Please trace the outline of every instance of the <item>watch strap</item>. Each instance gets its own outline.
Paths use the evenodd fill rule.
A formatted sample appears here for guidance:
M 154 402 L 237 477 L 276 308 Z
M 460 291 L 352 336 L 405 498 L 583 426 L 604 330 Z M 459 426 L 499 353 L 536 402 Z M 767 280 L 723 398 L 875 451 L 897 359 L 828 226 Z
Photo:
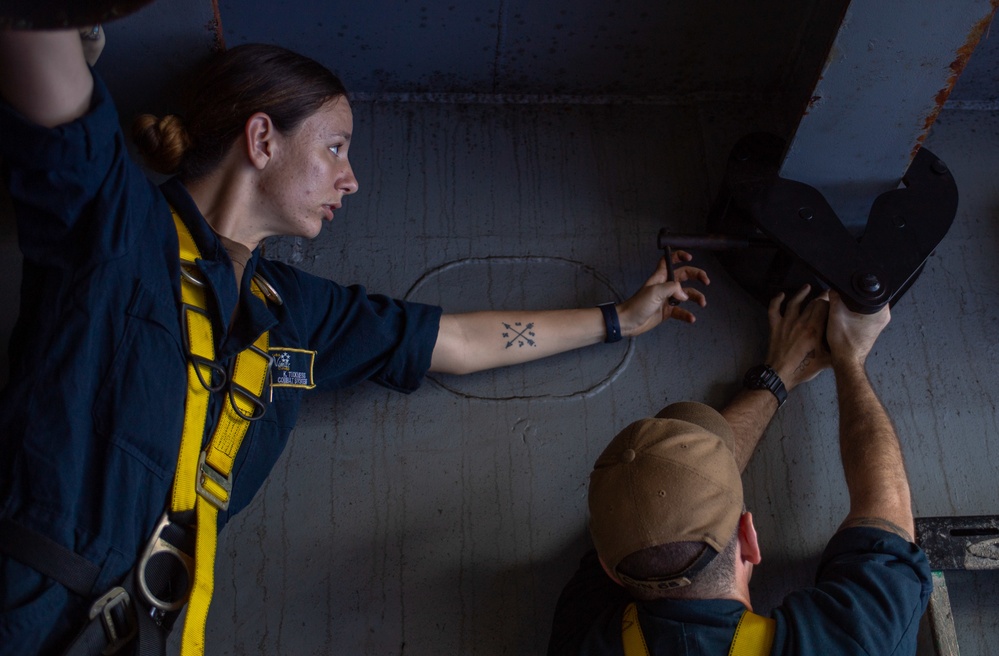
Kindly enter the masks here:
M 778 409 L 787 401 L 787 391 L 782 380 L 775 370 L 768 364 L 762 364 L 750 368 L 746 373 L 743 380 L 743 385 L 746 389 L 757 390 L 766 390 L 771 392 L 775 397 L 778 403 Z
M 596 305 L 602 311 L 606 332 L 605 343 L 614 343 L 620 341 L 622 337 L 618 314 L 616 310 L 616 305 L 613 301 Z

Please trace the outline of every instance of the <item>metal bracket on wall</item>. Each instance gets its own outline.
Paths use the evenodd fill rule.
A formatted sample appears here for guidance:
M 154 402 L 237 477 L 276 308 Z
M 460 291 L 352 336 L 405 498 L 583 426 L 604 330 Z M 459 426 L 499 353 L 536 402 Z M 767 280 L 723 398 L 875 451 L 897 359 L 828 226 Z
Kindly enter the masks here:
M 944 573 L 945 570 L 999 570 L 999 516 L 967 516 L 963 517 L 932 517 L 915 519 L 917 542 L 926 554 L 932 571 L 933 587 L 928 610 L 935 651 L 940 656 L 959 656 L 959 650 L 951 603 Z
M 923 147 L 918 151 L 901 181 L 902 185 L 875 198 L 862 236 L 852 236 L 820 192 L 809 185 L 779 177 L 778 172 L 785 142 L 769 134 L 756 134 L 743 138 L 732 151 L 721 190 L 706 222 L 710 235 L 674 235 L 663 229 L 659 236 L 659 248 L 708 248 L 719 251 L 718 258 L 734 279 L 765 305 L 776 293 L 794 291 L 807 282 L 815 289 L 835 288 L 853 311 L 871 314 L 901 298 L 921 272 L 926 260 L 946 234 L 956 216 L 958 197 L 956 184 L 945 163 Z

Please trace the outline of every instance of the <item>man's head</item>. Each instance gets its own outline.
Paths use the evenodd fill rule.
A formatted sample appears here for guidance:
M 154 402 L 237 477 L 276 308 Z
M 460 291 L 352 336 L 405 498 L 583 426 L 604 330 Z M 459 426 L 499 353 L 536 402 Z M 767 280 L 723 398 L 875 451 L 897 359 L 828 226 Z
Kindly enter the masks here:
M 632 423 L 614 438 L 598 459 L 591 474 L 589 493 L 590 528 L 596 549 L 606 568 L 626 587 L 643 597 L 667 596 L 671 590 L 690 585 L 699 573 L 718 569 L 717 555 L 725 551 L 728 560 L 734 560 L 734 546 L 743 509 L 743 490 L 739 468 L 733 456 L 734 438 L 728 422 L 717 412 L 704 404 L 687 402 L 670 405 L 655 417 Z

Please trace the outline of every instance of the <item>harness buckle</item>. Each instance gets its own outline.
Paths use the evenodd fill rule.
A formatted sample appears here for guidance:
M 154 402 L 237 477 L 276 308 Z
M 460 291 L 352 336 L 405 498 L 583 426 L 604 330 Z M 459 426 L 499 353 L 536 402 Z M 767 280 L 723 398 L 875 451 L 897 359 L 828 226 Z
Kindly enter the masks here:
M 190 554 L 194 552 L 193 537 L 187 526 L 171 521 L 166 511 L 159 520 L 138 563 L 137 576 L 139 590 L 145 601 L 157 609 L 168 613 L 180 610 L 187 601 L 193 579 L 194 559 Z M 179 562 L 180 568 L 175 567 Z
M 109 644 L 100 652 L 105 655 L 115 654 L 131 641 L 136 636 L 138 628 L 129 594 L 121 587 L 114 587 L 95 601 L 89 612 L 89 619 L 93 620 L 99 615 Z
M 199 458 L 198 471 L 195 483 L 197 493 L 203 498 L 220 511 L 224 511 L 228 509 L 232 488 L 232 474 L 224 475 L 206 462 L 207 451 L 202 451 Z M 206 481 L 223 490 L 225 495 L 224 499 L 205 486 Z

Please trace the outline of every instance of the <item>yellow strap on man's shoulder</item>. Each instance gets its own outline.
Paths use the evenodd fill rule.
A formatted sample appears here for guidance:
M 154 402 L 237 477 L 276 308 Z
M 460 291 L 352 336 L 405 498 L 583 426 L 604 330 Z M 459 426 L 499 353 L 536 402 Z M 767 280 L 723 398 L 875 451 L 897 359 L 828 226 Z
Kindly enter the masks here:
M 775 620 L 746 611 L 741 615 L 728 656 L 767 656 L 771 650 L 776 628 Z M 638 620 L 637 605 L 633 602 L 627 605 L 622 617 L 622 642 L 625 656 L 649 656 L 649 650 Z
M 737 626 L 730 651 L 728 656 L 764 656 L 770 653 L 775 634 L 776 624 L 774 619 L 761 616 L 746 610 L 743 614 Z
M 622 617 L 622 637 L 625 656 L 649 656 L 648 648 L 638 620 L 637 605 L 633 602 L 628 604 Z

